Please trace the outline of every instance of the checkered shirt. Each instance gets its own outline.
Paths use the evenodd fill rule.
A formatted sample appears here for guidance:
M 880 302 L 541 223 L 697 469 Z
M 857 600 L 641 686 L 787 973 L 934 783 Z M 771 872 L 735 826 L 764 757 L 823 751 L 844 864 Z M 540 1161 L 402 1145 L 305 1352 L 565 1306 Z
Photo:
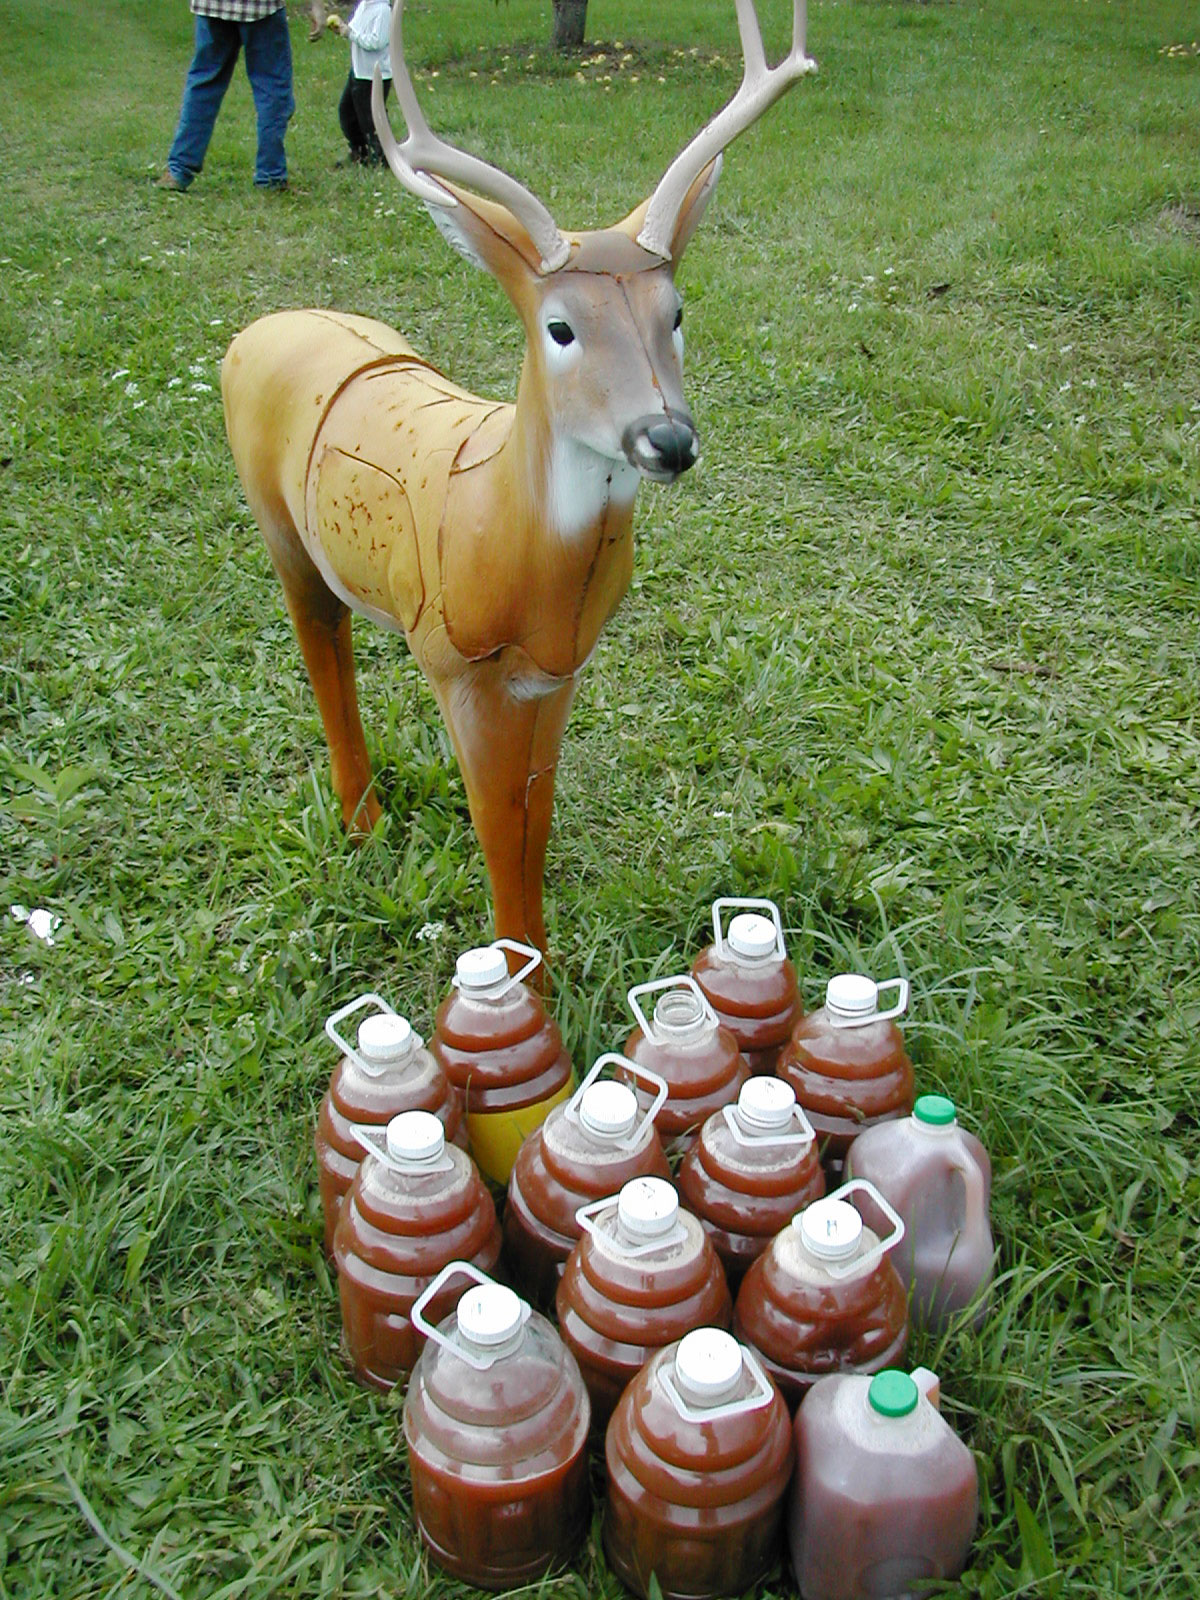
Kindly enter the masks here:
M 191 13 L 233 22 L 252 22 L 261 20 L 283 8 L 280 0 L 190 0 Z

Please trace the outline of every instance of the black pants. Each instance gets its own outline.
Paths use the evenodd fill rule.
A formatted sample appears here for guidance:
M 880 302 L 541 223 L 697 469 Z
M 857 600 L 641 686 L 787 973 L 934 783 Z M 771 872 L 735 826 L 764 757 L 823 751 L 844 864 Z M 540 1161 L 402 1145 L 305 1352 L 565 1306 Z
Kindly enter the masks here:
M 351 161 L 367 165 L 378 165 L 384 162 L 383 152 L 374 128 L 371 107 L 372 80 L 358 78 L 350 73 L 339 103 L 338 112 L 341 129 L 349 145 Z M 385 102 L 390 95 L 392 87 L 391 79 L 384 79 Z

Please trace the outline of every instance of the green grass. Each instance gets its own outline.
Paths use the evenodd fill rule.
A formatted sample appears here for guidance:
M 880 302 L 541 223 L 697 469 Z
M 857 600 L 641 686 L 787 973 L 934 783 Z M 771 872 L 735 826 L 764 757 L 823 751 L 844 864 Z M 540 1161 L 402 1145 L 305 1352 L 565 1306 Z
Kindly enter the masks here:
M 815 0 L 809 42 L 822 67 L 730 151 L 718 198 L 684 265 L 691 393 L 705 459 L 674 491 L 642 490 L 636 582 L 586 677 L 568 735 L 548 872 L 557 1010 L 578 1065 L 624 1037 L 624 986 L 691 959 L 717 893 L 769 893 L 780 901 L 807 998 L 846 964 L 913 980 L 909 1042 L 922 1088 L 949 1091 L 995 1158 L 999 1283 L 988 1324 L 913 1348 L 942 1373 L 947 1413 L 978 1455 L 984 1507 L 964 1590 L 980 1595 L 1191 1596 L 1197 1592 L 1197 1096 L 1200 1091 L 1197 581 L 1200 577 L 1200 72 L 1193 7 L 1176 1 L 1000 0 L 926 5 Z M 333 172 L 344 46 L 307 46 L 297 13 L 293 193 L 271 200 L 251 192 L 252 122 L 244 76 L 230 93 L 204 175 L 184 200 L 150 189 L 173 129 L 190 39 L 183 0 L 5 0 L 0 205 L 0 1045 L 0 1281 L 0 1597 L 452 1595 L 412 1538 L 398 1406 L 352 1386 L 339 1359 L 337 1301 L 321 1259 L 311 1128 L 331 1062 L 320 1021 L 360 986 L 382 988 L 425 1032 L 457 951 L 486 928 L 486 886 L 445 735 L 404 647 L 366 626 L 357 634 L 364 716 L 387 793 L 386 828 L 357 852 L 341 837 L 312 700 L 269 563 L 239 494 L 223 435 L 216 370 L 231 333 L 265 311 L 312 302 L 382 316 L 480 392 L 512 393 L 521 337 L 499 291 L 444 249 L 418 206 L 389 179 Z M 593 49 L 566 69 L 545 59 L 548 6 L 425 0 L 408 29 L 435 125 L 517 171 L 569 227 L 608 221 L 633 206 L 736 78 L 736 34 L 726 0 L 592 0 Z M 594 1536 L 577 1569 L 545 1594 L 616 1596 Z M 15 901 L 64 918 L 52 948 L 8 916 Z

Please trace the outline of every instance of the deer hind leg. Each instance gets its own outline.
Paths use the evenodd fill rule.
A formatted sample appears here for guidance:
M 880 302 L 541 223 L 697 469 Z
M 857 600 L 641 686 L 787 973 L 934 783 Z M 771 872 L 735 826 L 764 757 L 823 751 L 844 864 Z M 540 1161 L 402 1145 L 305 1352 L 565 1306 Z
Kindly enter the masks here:
M 352 639 L 352 615 L 345 603 L 330 590 L 292 528 L 282 528 L 267 517 L 258 520 L 281 583 L 318 706 L 329 748 L 333 789 L 340 800 L 344 825 L 354 834 L 368 833 L 381 815 L 358 709 Z

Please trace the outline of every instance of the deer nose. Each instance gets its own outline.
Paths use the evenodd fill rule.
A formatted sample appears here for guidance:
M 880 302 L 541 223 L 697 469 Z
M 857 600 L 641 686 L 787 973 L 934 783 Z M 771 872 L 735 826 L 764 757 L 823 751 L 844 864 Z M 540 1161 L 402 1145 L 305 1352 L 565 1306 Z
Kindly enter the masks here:
M 670 481 L 692 467 L 698 458 L 698 435 L 690 418 L 686 414 L 674 412 L 668 415 L 641 419 L 627 431 L 625 446 L 627 457 L 650 477 Z

